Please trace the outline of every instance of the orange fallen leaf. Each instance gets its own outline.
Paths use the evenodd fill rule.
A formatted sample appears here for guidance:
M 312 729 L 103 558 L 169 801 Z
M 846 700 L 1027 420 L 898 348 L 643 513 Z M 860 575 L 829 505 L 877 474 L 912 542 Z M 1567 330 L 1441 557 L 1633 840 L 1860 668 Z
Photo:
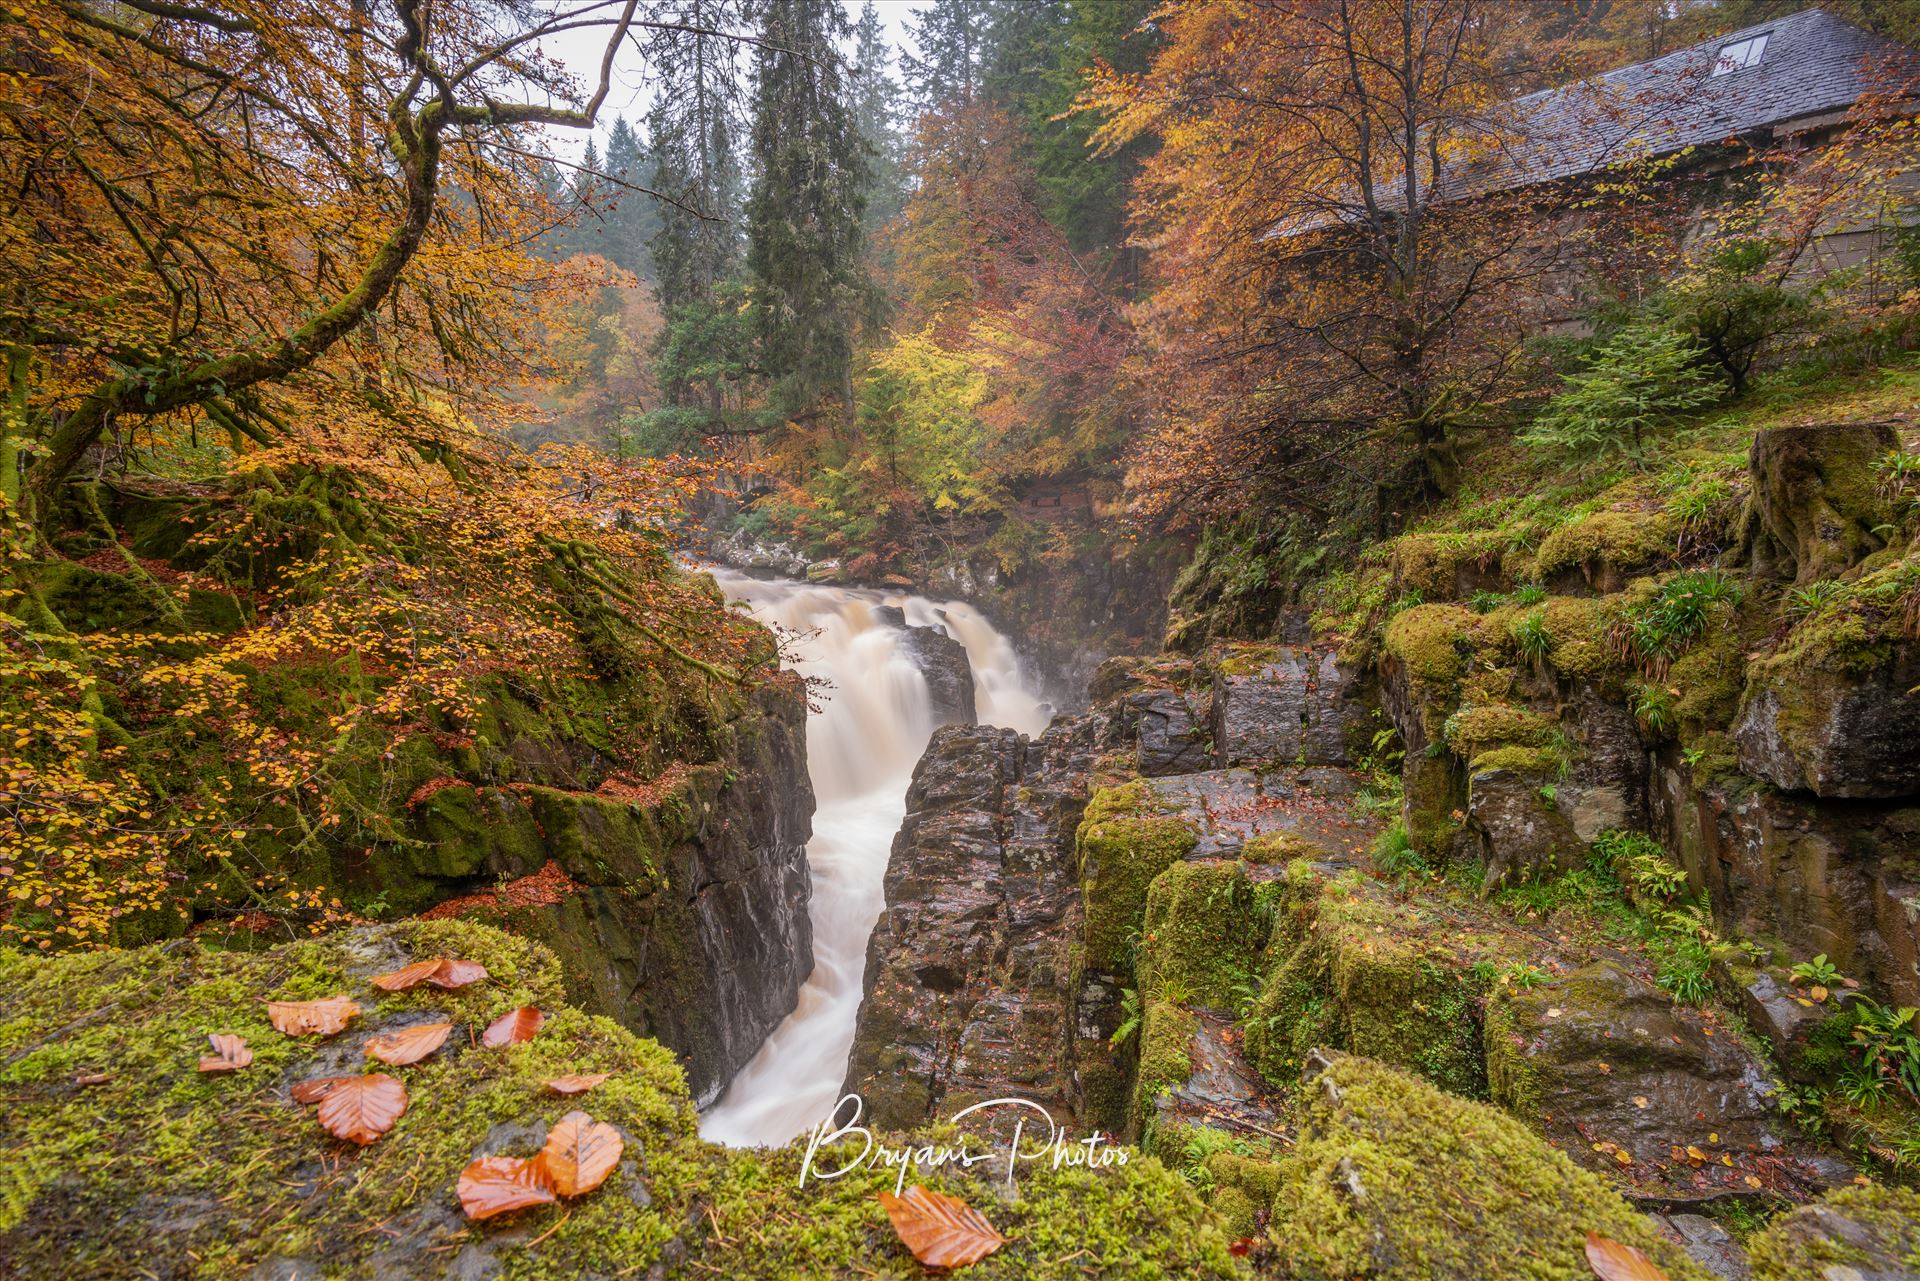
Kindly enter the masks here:
M 1670 1281 L 1666 1273 L 1655 1265 L 1642 1251 L 1590 1231 L 1587 1236 L 1585 1250 L 1587 1261 L 1598 1281 Z
M 322 1035 L 331 1036 L 343 1030 L 349 1020 L 362 1010 L 357 1003 L 345 997 L 334 997 L 320 1000 L 292 1002 L 267 1002 L 270 1021 L 275 1029 L 288 1036 Z
M 231 1034 L 211 1034 L 208 1039 L 214 1051 L 211 1055 L 203 1055 L 199 1061 L 198 1070 L 203 1073 L 221 1073 L 235 1071 L 246 1067 L 252 1063 L 254 1056 L 242 1037 Z
M 611 1124 L 596 1122 L 585 1112 L 573 1111 L 566 1114 L 554 1127 L 540 1156 L 556 1191 L 563 1196 L 578 1196 L 597 1188 L 618 1164 L 625 1147 L 619 1132 Z
M 344 1076 L 332 1076 L 312 1079 L 297 1083 L 291 1089 L 290 1094 L 295 1102 L 303 1104 L 313 1104 L 318 1102 L 340 1084 L 355 1078 Z
M 402 1082 L 385 1073 L 346 1078 L 338 1083 L 320 1100 L 317 1116 L 322 1126 L 337 1137 L 364 1146 L 375 1142 L 390 1129 L 407 1108 L 408 1097 Z
M 489 973 L 485 966 L 476 962 L 450 958 L 441 960 L 437 972 L 429 977 L 428 982 L 434 986 L 444 989 L 453 990 L 487 978 Z
M 940 1194 L 916 1183 L 899 1196 L 883 1191 L 877 1195 L 897 1234 L 918 1261 L 930 1267 L 954 1268 L 967 1266 L 993 1253 L 1006 1241 L 980 1212 L 957 1198 Z
M 456 1191 L 468 1219 L 477 1221 L 532 1205 L 554 1203 L 556 1195 L 542 1157 L 530 1159 L 496 1156 L 476 1159 L 460 1174 Z
M 449 1022 L 413 1026 L 373 1037 L 366 1043 L 365 1051 L 367 1055 L 389 1065 L 402 1066 L 417 1063 L 440 1048 L 446 1041 L 453 1025 Z
M 593 1074 L 569 1074 L 550 1080 L 545 1083 L 547 1089 L 557 1094 L 570 1095 L 583 1093 L 608 1080 L 610 1074 L 603 1073 Z
M 427 960 L 414 962 L 395 971 L 376 976 L 371 981 L 374 987 L 391 992 L 407 990 L 424 982 L 438 972 L 443 962 L 439 957 Z
M 544 1021 L 544 1015 L 537 1007 L 526 1006 L 511 1010 L 494 1021 L 484 1032 L 481 1041 L 483 1046 L 494 1048 L 529 1041 L 536 1035 Z

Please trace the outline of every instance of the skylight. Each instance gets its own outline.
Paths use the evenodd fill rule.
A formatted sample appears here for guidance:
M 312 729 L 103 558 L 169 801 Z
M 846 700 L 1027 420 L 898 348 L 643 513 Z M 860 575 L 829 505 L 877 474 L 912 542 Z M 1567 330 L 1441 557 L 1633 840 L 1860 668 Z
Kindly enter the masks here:
M 1759 64 L 1764 54 L 1770 33 L 1762 33 L 1724 46 L 1719 50 L 1712 73 L 1716 77 Z

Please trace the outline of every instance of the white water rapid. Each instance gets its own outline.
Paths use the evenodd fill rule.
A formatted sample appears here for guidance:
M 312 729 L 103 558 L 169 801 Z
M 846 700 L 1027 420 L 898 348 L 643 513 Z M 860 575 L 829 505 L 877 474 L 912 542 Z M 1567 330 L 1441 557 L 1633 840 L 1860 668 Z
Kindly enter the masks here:
M 911 626 L 940 626 L 965 646 L 975 683 L 978 720 L 1038 735 L 1050 713 L 1025 677 L 1011 643 L 970 605 L 895 593 L 760 580 L 716 570 L 715 577 L 728 598 L 747 603 L 756 619 L 811 636 L 800 644 L 796 670 L 831 681 L 823 709 L 808 719 L 809 773 L 818 803 L 808 854 L 812 880 L 811 914 L 815 965 L 794 1009 L 701 1119 L 702 1136 L 734 1146 L 780 1145 L 824 1118 L 837 1100 L 854 1034 L 869 936 L 884 905 L 883 882 L 893 836 L 902 822 L 910 776 L 933 730 L 927 683 L 899 646 L 904 634 L 875 617 L 878 606 L 898 606 Z

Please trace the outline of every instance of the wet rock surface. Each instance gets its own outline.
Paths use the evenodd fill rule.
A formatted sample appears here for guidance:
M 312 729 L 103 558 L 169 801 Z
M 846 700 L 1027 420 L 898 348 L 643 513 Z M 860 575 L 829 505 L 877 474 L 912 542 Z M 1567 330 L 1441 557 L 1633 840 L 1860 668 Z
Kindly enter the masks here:
M 1612 962 L 1602 961 L 1530 990 L 1507 990 L 1497 994 L 1488 1016 L 1488 1059 L 1495 1100 L 1534 1122 L 1577 1163 L 1621 1179 L 1633 1195 L 1662 1205 L 1774 1191 L 1798 1199 L 1852 1176 L 1853 1169 L 1817 1148 L 1779 1112 L 1770 1068 L 1742 1043 L 1735 1025 L 1708 1012 L 1675 1004 L 1669 995 Z
M 1903 642 L 1881 663 L 1863 674 L 1829 670 L 1797 671 L 1768 678 L 1750 693 L 1732 732 L 1742 770 L 1785 791 L 1811 792 L 1822 798 L 1884 798 L 1920 793 L 1920 696 L 1913 692 L 1920 683 L 1920 646 Z
M 902 629 L 904 636 L 901 648 L 919 669 L 926 682 L 935 725 L 977 725 L 975 682 L 966 649 L 958 639 L 935 627 L 917 627 L 905 625 L 903 612 L 897 608 L 880 607 L 875 614 L 902 616 L 894 625 Z

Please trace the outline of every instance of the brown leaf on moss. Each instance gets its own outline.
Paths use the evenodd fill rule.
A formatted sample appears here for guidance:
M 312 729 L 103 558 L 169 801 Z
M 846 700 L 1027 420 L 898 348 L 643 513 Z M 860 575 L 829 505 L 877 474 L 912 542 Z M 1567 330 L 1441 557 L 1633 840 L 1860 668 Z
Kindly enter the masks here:
M 347 1076 L 331 1076 L 303 1081 L 292 1086 L 290 1093 L 295 1102 L 309 1105 L 319 1102 L 341 1083 L 355 1079 Z
M 1640 1250 L 1590 1231 L 1587 1236 L 1585 1251 L 1588 1263 L 1598 1281 L 1670 1281 L 1666 1273 L 1658 1267 Z
M 525 1006 L 510 1011 L 496 1019 L 485 1031 L 481 1039 L 482 1045 L 493 1048 L 529 1041 L 537 1034 L 544 1020 L 544 1015 L 537 1007 Z
M 389 1065 L 402 1066 L 417 1063 L 440 1048 L 446 1041 L 453 1025 L 449 1022 L 413 1026 L 373 1037 L 366 1043 L 365 1051 L 367 1055 Z
M 438 971 L 443 963 L 439 957 L 409 964 L 398 970 L 376 976 L 371 981 L 374 986 L 384 991 L 395 992 L 409 989 L 425 982 Z
M 343 1030 L 349 1020 L 361 1012 L 361 1007 L 355 1002 L 343 996 L 317 1000 L 293 1002 L 267 1002 L 270 1021 L 275 1029 L 288 1036 L 320 1035 L 331 1036 Z
M 321 1125 L 338 1138 L 364 1146 L 373 1143 L 389 1131 L 408 1106 L 407 1092 L 400 1081 L 386 1073 L 345 1078 L 337 1083 L 320 1101 L 317 1115 Z
M 242 1037 L 231 1034 L 213 1034 L 207 1037 L 215 1053 L 202 1056 L 199 1061 L 198 1070 L 203 1073 L 219 1073 L 235 1071 L 246 1067 L 252 1063 L 254 1056 Z
M 434 986 L 448 990 L 454 990 L 490 977 L 487 968 L 478 962 L 450 958 L 441 960 L 437 970 L 427 981 Z
M 569 1074 L 547 1081 L 546 1088 L 554 1093 L 562 1095 L 574 1095 L 584 1093 L 609 1079 L 610 1074 L 603 1073 L 593 1074 Z
M 967 1266 L 999 1249 L 1006 1241 L 980 1212 L 958 1198 L 946 1196 L 916 1183 L 899 1196 L 883 1191 L 877 1195 L 897 1234 L 918 1261 L 932 1268 L 954 1268 Z
M 476 1159 L 460 1175 L 456 1190 L 463 1209 L 470 1220 L 478 1221 L 532 1205 L 553 1203 L 557 1197 L 541 1156 L 530 1159 L 495 1156 Z
M 557 1193 L 569 1197 L 581 1195 L 600 1186 L 618 1164 L 624 1149 L 624 1143 L 618 1131 L 610 1124 L 596 1122 L 584 1111 L 571 1111 L 554 1126 L 540 1157 Z

